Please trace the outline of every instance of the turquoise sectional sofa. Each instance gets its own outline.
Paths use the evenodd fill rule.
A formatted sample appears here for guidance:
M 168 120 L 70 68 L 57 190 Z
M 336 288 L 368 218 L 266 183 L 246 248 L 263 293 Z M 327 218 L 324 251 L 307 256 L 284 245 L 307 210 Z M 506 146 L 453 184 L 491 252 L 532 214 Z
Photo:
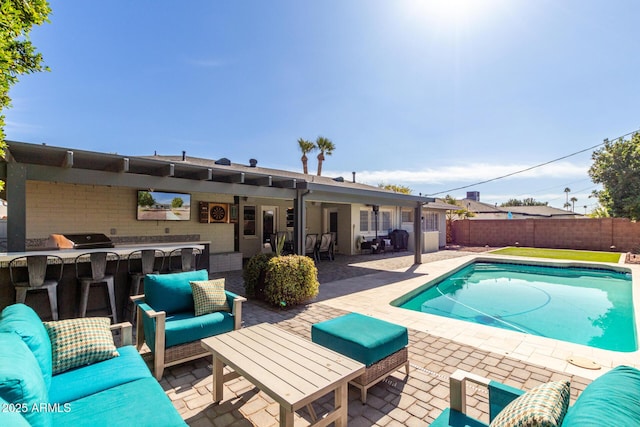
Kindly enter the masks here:
M 50 337 L 51 329 L 47 329 L 36 313 L 25 304 L 15 304 L 5 308 L 0 315 L 0 426 L 92 426 L 182 426 L 186 425 L 158 382 L 154 378 L 135 347 L 131 345 L 131 324 L 113 325 L 111 329 L 118 330 L 124 345 L 118 348 L 116 357 L 73 368 L 57 374 L 51 373 L 56 361 Z M 94 338 L 78 335 L 84 347 L 92 344 Z
M 450 379 L 450 406 L 432 423 L 430 427 L 487 427 L 487 424 L 473 418 L 466 414 L 465 394 L 467 381 L 488 388 L 489 394 L 489 417 L 491 421 L 491 427 L 511 425 L 542 425 L 566 427 L 615 426 L 640 426 L 640 370 L 633 367 L 623 365 L 612 369 L 595 380 L 585 388 L 573 405 L 569 407 L 569 385 L 567 381 L 564 391 L 554 395 L 548 391 L 554 386 L 564 386 L 561 381 L 543 384 L 527 392 L 460 370 L 453 373 Z

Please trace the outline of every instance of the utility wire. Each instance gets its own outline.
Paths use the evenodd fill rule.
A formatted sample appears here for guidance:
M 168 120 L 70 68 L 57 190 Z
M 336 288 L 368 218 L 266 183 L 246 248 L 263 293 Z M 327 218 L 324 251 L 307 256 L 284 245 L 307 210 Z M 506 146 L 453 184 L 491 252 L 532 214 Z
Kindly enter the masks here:
M 567 155 L 530 167 L 504 175 L 486 180 L 455 188 L 426 195 L 427 196 L 435 196 L 440 194 L 447 193 L 483 184 L 506 178 L 515 175 L 522 173 L 571 157 L 594 149 L 609 142 L 609 139 L 605 139 L 603 142 L 593 146 Z M 640 128 L 618 137 L 614 140 L 618 140 L 630 135 L 634 134 L 640 131 Z

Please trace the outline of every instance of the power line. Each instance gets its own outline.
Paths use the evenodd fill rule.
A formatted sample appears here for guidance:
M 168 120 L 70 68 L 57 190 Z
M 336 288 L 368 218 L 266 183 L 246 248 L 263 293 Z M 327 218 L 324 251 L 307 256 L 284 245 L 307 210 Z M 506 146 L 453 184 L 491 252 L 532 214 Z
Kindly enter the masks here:
M 425 195 L 428 196 L 434 196 L 459 190 L 468 188 L 487 183 L 502 179 L 538 168 L 574 156 L 594 149 L 609 142 L 609 139 L 605 139 L 603 142 L 593 146 L 567 155 L 530 167 L 504 175 L 494 178 L 459 187 L 439 192 Z M 613 139 L 617 140 L 636 133 L 640 131 L 640 129 L 628 133 Z

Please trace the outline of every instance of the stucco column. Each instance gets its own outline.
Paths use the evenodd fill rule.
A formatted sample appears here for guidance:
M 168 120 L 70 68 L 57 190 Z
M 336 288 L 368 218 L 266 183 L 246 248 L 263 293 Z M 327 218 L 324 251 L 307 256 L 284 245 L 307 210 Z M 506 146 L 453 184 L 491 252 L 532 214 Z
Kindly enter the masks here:
M 27 171 L 26 165 L 14 162 L 7 162 L 7 169 L 6 190 L 7 206 L 7 248 L 8 252 L 22 252 L 26 251 L 26 183 Z
M 414 236 L 414 264 L 422 264 L 422 203 L 418 202 L 414 210 L 414 222 L 413 226 Z

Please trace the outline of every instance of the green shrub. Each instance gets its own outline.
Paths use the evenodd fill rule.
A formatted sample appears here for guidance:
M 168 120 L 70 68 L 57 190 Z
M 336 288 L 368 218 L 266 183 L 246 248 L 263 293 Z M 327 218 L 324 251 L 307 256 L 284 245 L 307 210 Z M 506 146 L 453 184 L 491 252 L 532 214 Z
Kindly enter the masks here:
M 265 276 L 267 265 L 270 259 L 274 257 L 274 253 L 259 253 L 261 254 L 254 255 L 247 263 L 243 271 L 243 277 L 245 290 L 248 297 L 262 297 L 264 292 L 265 280 Z
M 319 283 L 317 279 L 317 269 L 312 259 L 308 257 L 300 255 L 290 255 L 271 258 L 268 262 L 266 268 L 264 297 L 267 302 L 273 305 L 281 307 L 285 307 L 302 303 L 316 296 L 319 291 Z

